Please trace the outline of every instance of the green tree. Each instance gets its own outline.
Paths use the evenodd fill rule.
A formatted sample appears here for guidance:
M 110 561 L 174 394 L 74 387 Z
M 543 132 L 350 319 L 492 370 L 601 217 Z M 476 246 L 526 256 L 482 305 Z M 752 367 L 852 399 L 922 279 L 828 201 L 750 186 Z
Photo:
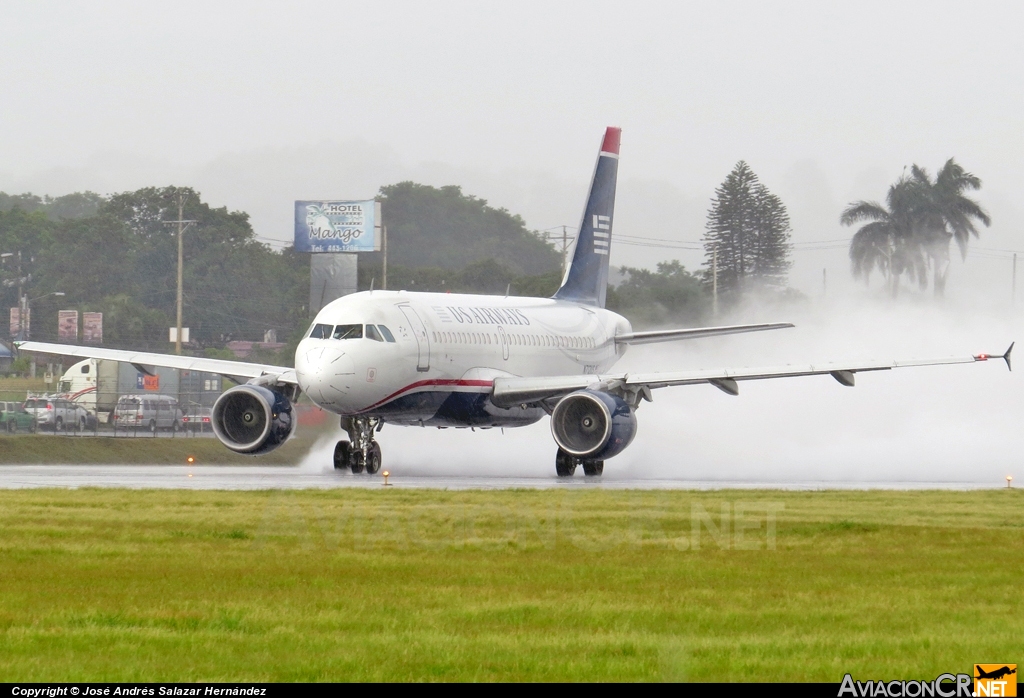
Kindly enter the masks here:
M 919 201 L 919 194 L 913 181 L 906 177 L 902 177 L 888 189 L 885 205 L 863 200 L 852 203 L 841 213 L 840 222 L 844 225 L 863 224 L 852 238 L 849 252 L 854 276 L 868 281 L 873 270 L 877 268 L 882 274 L 894 298 L 898 295 L 901 277 L 905 275 L 921 284 L 927 283 L 927 263 L 915 232 L 915 216 Z
M 713 266 L 717 266 L 717 281 L 719 292 L 726 297 L 736 299 L 746 291 L 769 287 L 785 286 L 790 263 L 790 223 L 787 211 L 781 200 L 760 183 L 757 176 L 744 161 L 739 161 L 716 191 L 709 210 L 704 241 L 706 265 L 705 278 L 710 283 Z
M 912 168 L 912 177 L 918 192 L 919 223 L 917 230 L 921 243 L 933 269 L 933 289 L 937 296 L 943 296 L 950 262 L 949 246 L 951 240 L 956 240 L 962 259 L 966 258 L 970 237 L 980 237 L 974 221 L 979 221 L 987 227 L 992 223 L 990 217 L 977 201 L 965 195 L 966 191 L 978 191 L 981 186 L 981 179 L 967 171 L 950 157 L 932 180 L 927 171 L 915 164 Z
M 461 269 L 470 264 L 490 259 L 495 260 L 516 275 L 535 275 L 560 269 L 560 257 L 553 247 L 536 233 L 527 229 L 522 218 L 507 211 L 489 206 L 485 200 L 464 194 L 459 186 L 432 187 L 407 181 L 380 188 L 384 222 L 388 229 L 389 263 L 411 267 L 434 267 L 444 269 Z
M 981 187 L 980 179 L 966 171 L 951 157 L 933 180 L 926 170 L 914 164 L 910 176 L 902 176 L 888 189 L 885 206 L 875 202 L 859 201 L 851 204 L 841 213 L 840 222 L 845 225 L 863 224 L 852 238 L 849 252 L 854 276 L 868 281 L 873 270 L 878 269 L 884 277 L 893 298 L 898 295 L 901 278 L 905 275 L 923 289 L 927 287 L 929 269 L 932 273 L 934 293 L 940 297 L 944 292 L 950 259 L 949 250 L 951 240 L 956 240 L 962 256 L 966 257 L 969 238 L 978 236 L 975 220 L 990 226 L 991 218 L 977 202 L 964 194 Z
M 656 271 L 626 267 L 620 270 L 627 277 L 615 287 L 609 289 L 607 306 L 611 309 L 627 317 L 636 327 L 649 327 L 671 323 L 677 325 L 699 323 L 709 312 L 708 297 L 699 277 L 687 271 L 678 260 L 658 263 Z
M 274 329 L 285 338 L 306 322 L 308 290 L 308 255 L 297 255 L 291 249 L 279 254 L 256 240 L 246 213 L 208 206 L 191 188 L 166 187 L 145 189 L 114 195 L 102 208 L 100 213 L 120 221 L 130 231 L 134 250 L 132 274 L 138 301 L 173 318 L 176 312 L 177 264 L 176 226 L 167 224 L 177 218 L 179 196 L 184 198 L 184 218 L 197 222 L 184 233 L 184 294 L 185 322 L 191 329 L 191 339 L 205 346 L 222 344 L 231 339 L 261 339 L 265 330 Z

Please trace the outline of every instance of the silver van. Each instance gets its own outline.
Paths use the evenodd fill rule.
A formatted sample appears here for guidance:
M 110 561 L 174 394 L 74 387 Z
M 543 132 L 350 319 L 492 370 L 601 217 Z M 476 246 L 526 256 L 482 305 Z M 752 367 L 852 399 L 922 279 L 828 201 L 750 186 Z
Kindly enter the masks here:
M 178 432 L 182 425 L 182 413 L 175 398 L 171 396 L 158 394 L 133 394 L 120 396 L 114 411 L 114 430 L 129 430 L 146 429 L 154 433 L 159 429 L 171 429 Z
M 31 396 L 24 402 L 24 407 L 27 412 L 35 417 L 37 427 L 60 431 L 64 429 L 66 425 L 70 427 L 74 426 L 76 422 L 76 413 L 74 405 L 68 399 L 48 396 Z

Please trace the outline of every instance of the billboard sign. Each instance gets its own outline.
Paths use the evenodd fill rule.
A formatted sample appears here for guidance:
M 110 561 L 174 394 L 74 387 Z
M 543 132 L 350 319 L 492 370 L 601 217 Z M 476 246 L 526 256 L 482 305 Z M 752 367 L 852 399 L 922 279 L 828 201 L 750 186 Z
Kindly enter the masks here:
M 357 252 L 372 252 L 380 249 L 380 237 L 377 233 L 380 226 L 380 204 L 373 200 L 361 201 L 295 201 L 294 249 L 299 252 L 324 253 Z
M 148 391 L 159 391 L 159 375 L 148 375 L 141 373 L 137 373 L 136 386 L 137 389 Z
M 58 310 L 58 341 L 76 343 L 78 339 L 78 328 L 79 314 L 77 310 Z
M 83 312 L 83 342 L 87 344 L 102 344 L 103 338 L 103 312 Z
M 23 317 L 21 308 L 14 307 L 10 309 L 10 334 L 12 338 L 28 338 L 30 329 L 30 310 L 26 309 Z

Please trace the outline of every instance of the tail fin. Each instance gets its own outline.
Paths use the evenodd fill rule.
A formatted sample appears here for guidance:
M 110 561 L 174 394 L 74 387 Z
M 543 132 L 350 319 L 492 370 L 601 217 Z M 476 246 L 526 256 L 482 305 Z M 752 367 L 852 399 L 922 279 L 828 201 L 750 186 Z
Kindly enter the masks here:
M 589 195 L 576 238 L 572 260 L 566 271 L 560 289 L 553 295 L 556 299 L 574 301 L 600 307 L 605 305 L 609 267 L 609 257 L 612 229 L 621 128 L 607 127 L 596 164 Z

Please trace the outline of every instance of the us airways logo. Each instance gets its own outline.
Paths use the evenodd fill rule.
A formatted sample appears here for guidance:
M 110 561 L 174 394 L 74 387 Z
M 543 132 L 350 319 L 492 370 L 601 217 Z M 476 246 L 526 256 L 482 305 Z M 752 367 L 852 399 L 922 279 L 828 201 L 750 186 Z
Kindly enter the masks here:
M 975 689 L 972 696 L 981 697 L 997 696 L 1002 697 L 1017 696 L 1017 664 L 974 664 L 974 671 Z
M 609 255 L 611 219 L 609 216 L 597 215 L 593 215 L 593 239 L 594 251 L 596 254 Z
M 461 324 L 470 324 L 521 325 L 530 325 L 530 320 L 521 310 L 514 308 L 458 307 L 451 307 L 431 306 L 435 313 L 442 322 L 446 323 L 457 322 Z

